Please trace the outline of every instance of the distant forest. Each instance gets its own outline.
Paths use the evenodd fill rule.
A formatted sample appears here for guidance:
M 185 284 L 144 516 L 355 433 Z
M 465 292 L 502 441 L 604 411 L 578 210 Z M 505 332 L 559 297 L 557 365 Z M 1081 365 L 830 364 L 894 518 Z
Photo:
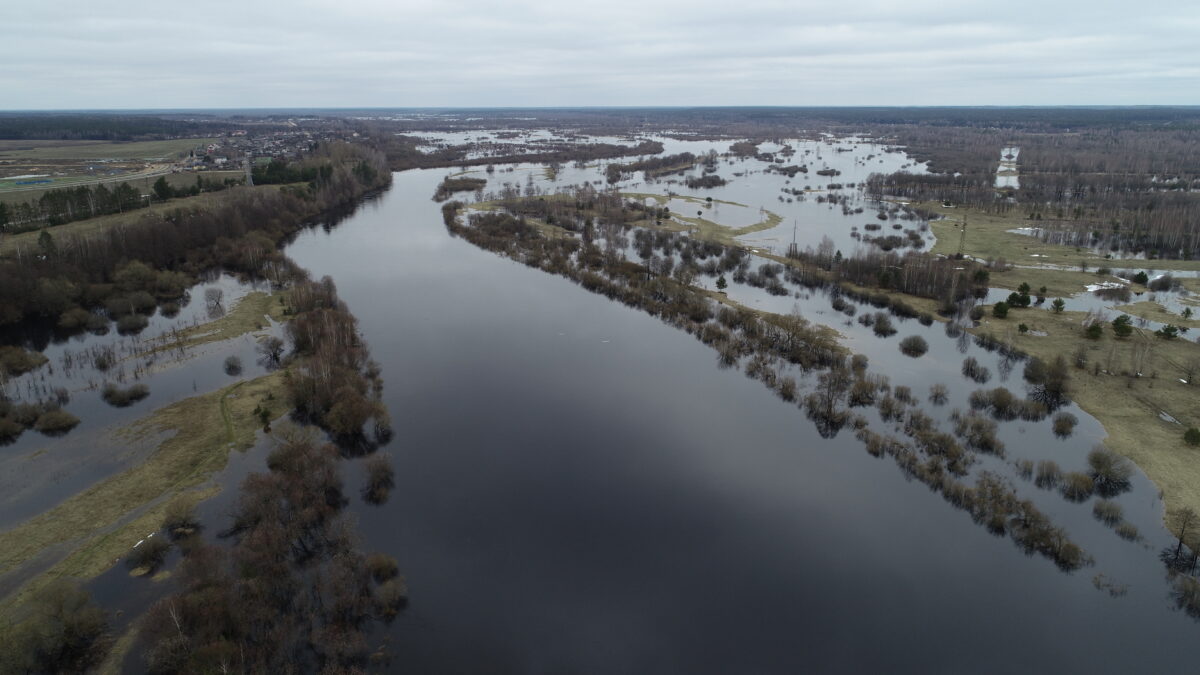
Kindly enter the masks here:
M 188 136 L 199 136 L 220 132 L 227 127 L 227 123 L 206 123 L 145 115 L 24 113 L 18 114 L 0 114 L 0 140 L 92 140 L 115 141 L 154 140 Z

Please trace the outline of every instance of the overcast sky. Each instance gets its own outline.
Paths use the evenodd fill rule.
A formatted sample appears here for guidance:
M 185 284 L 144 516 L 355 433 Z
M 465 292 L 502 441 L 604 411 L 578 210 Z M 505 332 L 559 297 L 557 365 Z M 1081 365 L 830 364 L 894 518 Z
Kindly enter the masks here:
M 0 0 L 0 109 L 242 107 L 697 105 L 903 105 L 1200 104 L 1200 3 L 1193 0 L 1000 0 L 993 2 L 934 0 L 717 0 L 286 0 L 206 0 L 184 3 L 171 0 Z

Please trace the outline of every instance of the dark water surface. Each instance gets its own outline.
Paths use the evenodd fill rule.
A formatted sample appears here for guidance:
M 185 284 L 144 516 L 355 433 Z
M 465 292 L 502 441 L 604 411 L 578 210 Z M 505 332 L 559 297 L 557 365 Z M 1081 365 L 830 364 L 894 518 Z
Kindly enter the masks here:
M 1072 505 L 1048 494 L 1055 522 L 1095 529 L 1078 535 L 1098 564 L 1069 575 L 991 535 L 918 483 L 907 481 L 890 461 L 871 458 L 849 432 L 824 441 L 802 413 L 738 371 L 718 369 L 715 352 L 681 331 L 538 270 L 529 269 L 448 236 L 431 195 L 445 170 L 397 173 L 394 188 L 333 229 L 302 234 L 286 252 L 315 276 L 332 275 L 382 366 L 397 437 L 390 446 L 398 482 L 386 506 L 355 505 L 365 548 L 395 554 L 411 588 L 411 604 L 390 629 L 395 672 L 639 673 L 946 672 L 1160 672 L 1197 663 L 1199 625 L 1171 608 L 1155 551 L 1169 541 L 1155 521 L 1161 506 L 1143 477 L 1123 504 L 1148 541 L 1127 543 L 1090 520 L 1090 504 Z M 1065 469 L 1074 469 L 1094 438 L 1049 448 L 1048 422 L 1002 424 L 1013 457 L 1059 452 Z M 956 371 L 963 354 L 934 351 L 921 362 L 904 361 L 891 343 L 872 355 L 872 367 L 897 361 L 893 384 L 909 384 L 922 398 L 929 383 L 922 370 Z M 1092 574 L 1113 572 L 1130 594 L 1114 599 L 1092 587 Z M 348 486 L 358 485 L 358 466 L 347 464 Z M 900 338 L 919 329 L 915 321 L 902 324 Z M 1085 417 L 1080 433 L 1095 434 L 1094 422 Z

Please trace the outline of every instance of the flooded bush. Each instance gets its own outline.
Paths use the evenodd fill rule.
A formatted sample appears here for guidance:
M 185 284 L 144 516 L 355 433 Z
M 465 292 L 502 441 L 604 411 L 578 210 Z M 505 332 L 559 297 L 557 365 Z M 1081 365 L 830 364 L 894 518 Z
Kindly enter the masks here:
M 916 403 L 916 400 L 912 393 L 911 387 L 901 385 L 894 388 L 893 395 L 897 400 L 907 405 L 912 405 Z
M 1003 456 L 1004 452 L 1004 445 L 997 435 L 997 426 L 995 422 L 971 412 L 965 415 L 957 414 L 951 417 L 955 423 L 955 434 L 964 441 L 969 448 L 981 452 Z
M 1062 476 L 1062 470 L 1056 462 L 1049 460 L 1042 460 L 1037 463 L 1036 470 L 1035 484 L 1040 488 L 1047 489 L 1053 489 L 1058 486 Z
M 12 346 L 0 346 L 0 372 L 9 376 L 18 376 L 31 371 L 46 363 L 48 359 L 40 353 L 26 350 L 20 347 Z
M 398 577 L 379 584 L 375 591 L 375 600 L 376 612 L 379 617 L 386 620 L 392 620 L 407 605 L 408 597 L 407 585 L 402 577 Z
M 924 338 L 918 335 L 914 335 L 904 338 L 900 343 L 900 351 L 906 355 L 915 358 L 924 355 L 928 350 L 928 343 Z
M 49 436 L 64 435 L 80 423 L 79 419 L 73 415 L 61 409 L 53 409 L 42 413 L 33 425 L 34 429 L 43 434 Z
M 241 359 L 237 356 L 229 356 L 224 360 L 223 369 L 226 374 L 230 376 L 236 376 L 241 374 L 243 370 L 243 365 Z
M 1091 497 L 1095 489 L 1095 483 L 1090 475 L 1080 472 L 1069 472 L 1063 477 L 1060 489 L 1063 496 L 1071 501 L 1081 502 Z
M 1032 479 L 1035 466 L 1033 460 L 1023 459 L 1016 462 L 1015 467 L 1016 465 L 1017 474 L 1022 478 L 1026 480 Z
M 779 395 L 784 401 L 791 402 L 796 400 L 797 385 L 794 378 L 789 376 L 779 379 Z
M 1137 541 L 1140 537 L 1140 533 L 1136 526 L 1126 521 L 1117 525 L 1115 529 L 1116 534 L 1123 539 L 1130 541 Z
M 199 530 L 201 524 L 195 513 L 194 501 L 186 497 L 178 497 L 169 503 L 165 512 L 162 524 L 162 529 L 171 539 L 177 539 L 188 536 Z
M 126 557 L 126 563 L 135 573 L 146 574 L 152 573 L 161 566 L 170 550 L 171 545 L 165 538 L 150 536 L 134 547 Z
M 389 455 L 383 452 L 378 452 L 366 460 L 366 484 L 363 490 L 363 499 L 369 503 L 381 504 L 386 501 L 394 484 L 394 470 Z
M 107 403 L 115 407 L 127 407 L 148 397 L 150 392 L 148 386 L 140 383 L 134 384 L 127 388 L 123 389 L 113 383 L 106 383 L 101 394 L 102 399 Z
M 878 400 L 877 407 L 881 418 L 886 422 L 898 420 L 902 418 L 904 414 L 904 407 L 902 403 L 892 396 L 884 396 Z
M 1093 507 L 1093 514 L 1095 518 L 1111 526 L 1115 525 L 1120 522 L 1123 517 L 1123 510 L 1119 503 L 1109 500 L 1101 499 L 1096 501 Z
M 981 364 L 973 357 L 967 357 L 963 362 L 961 371 L 963 375 L 980 384 L 986 383 L 991 377 L 990 370 Z
M 876 397 L 877 387 L 876 383 L 867 378 L 857 378 L 851 386 L 848 396 L 848 404 L 853 407 L 868 406 L 874 405 L 876 401 Z
M 1130 489 L 1130 480 L 1133 474 L 1133 465 L 1125 458 L 1099 444 L 1090 452 L 1087 458 L 1090 469 L 1090 475 L 1094 482 L 1096 491 L 1103 496 L 1110 497 Z
M 16 440 L 24 431 L 26 427 L 6 417 L 0 417 L 0 445 L 10 443 Z
M 126 335 L 137 333 L 146 328 L 149 323 L 147 317 L 141 314 L 127 314 L 120 317 L 117 321 L 117 327 L 119 334 Z
M 928 400 L 935 405 L 944 405 L 948 399 L 948 390 L 945 384 L 936 383 L 931 385 Z
M 891 318 L 887 313 L 881 312 L 875 312 L 872 328 L 875 335 L 881 337 L 888 337 L 895 334 L 897 331 L 894 327 Z
M 1078 418 L 1069 412 L 1060 412 L 1055 415 L 1053 419 L 1052 425 L 1055 435 L 1061 438 L 1069 437 L 1078 423 Z
M 399 576 L 399 569 L 397 561 L 394 557 L 381 553 L 374 553 L 366 556 L 366 567 L 369 572 L 376 583 L 383 583 Z

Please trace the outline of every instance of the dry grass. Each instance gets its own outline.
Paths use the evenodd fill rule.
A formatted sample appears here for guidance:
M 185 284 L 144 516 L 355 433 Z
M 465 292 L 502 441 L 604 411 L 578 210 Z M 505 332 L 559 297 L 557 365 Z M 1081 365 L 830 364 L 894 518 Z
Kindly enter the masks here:
M 1200 322 L 1197 318 L 1185 319 L 1181 315 L 1170 312 L 1160 303 L 1145 300 L 1115 307 L 1113 308 L 1117 311 L 1157 322 L 1173 324 L 1177 326 L 1184 326 L 1190 329 L 1200 328 Z M 1200 315 L 1200 311 L 1193 310 L 1195 316 Z

